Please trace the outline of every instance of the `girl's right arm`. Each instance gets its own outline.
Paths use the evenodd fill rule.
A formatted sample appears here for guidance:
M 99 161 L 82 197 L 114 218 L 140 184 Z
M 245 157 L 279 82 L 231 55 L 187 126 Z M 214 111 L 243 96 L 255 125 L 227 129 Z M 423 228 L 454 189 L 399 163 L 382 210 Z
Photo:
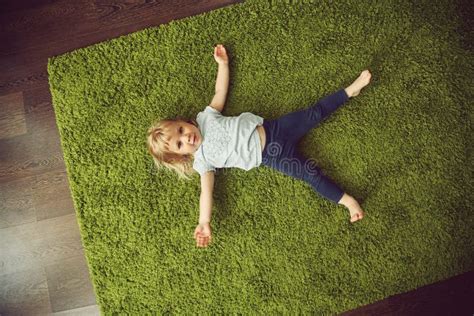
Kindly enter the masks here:
M 212 204 L 214 181 L 214 171 L 208 171 L 201 176 L 201 186 L 200 205 L 200 209 L 199 224 L 210 223 L 211 217 Z
M 194 238 L 196 241 L 198 247 L 207 247 L 211 240 L 211 229 L 210 224 L 212 205 L 212 198 L 214 182 L 214 171 L 208 171 L 201 176 L 201 187 L 200 206 L 200 210 L 199 223 L 196 228 L 194 232 Z

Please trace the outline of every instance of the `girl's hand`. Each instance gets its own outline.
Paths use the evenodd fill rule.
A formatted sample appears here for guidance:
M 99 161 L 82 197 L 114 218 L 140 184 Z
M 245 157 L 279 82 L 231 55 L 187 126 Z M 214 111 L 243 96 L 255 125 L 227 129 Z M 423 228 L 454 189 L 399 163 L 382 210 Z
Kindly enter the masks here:
M 194 239 L 196 239 L 197 245 L 199 247 L 207 247 L 211 240 L 212 239 L 211 234 L 211 228 L 209 223 L 204 223 L 202 224 L 198 224 L 198 225 L 195 230 L 194 235 Z
M 215 59 L 218 64 L 228 64 L 228 58 L 225 47 L 224 46 L 219 44 L 214 49 L 214 57 Z

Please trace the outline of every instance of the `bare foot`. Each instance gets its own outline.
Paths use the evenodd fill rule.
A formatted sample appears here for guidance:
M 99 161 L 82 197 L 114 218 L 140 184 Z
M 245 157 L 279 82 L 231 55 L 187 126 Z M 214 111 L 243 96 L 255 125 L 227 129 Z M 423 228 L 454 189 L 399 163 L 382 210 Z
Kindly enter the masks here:
M 360 207 L 358 208 L 351 208 L 349 209 L 351 217 L 350 222 L 352 223 L 357 221 L 363 218 L 364 217 L 364 213 L 362 209 Z
M 347 94 L 349 97 L 353 97 L 357 96 L 360 92 L 361 89 L 369 84 L 371 78 L 371 74 L 369 70 L 364 70 L 354 82 L 349 86 L 345 89 Z
M 355 198 L 346 193 L 344 193 L 338 204 L 341 204 L 348 208 L 351 216 L 350 222 L 352 223 L 361 219 L 364 217 L 364 212 Z

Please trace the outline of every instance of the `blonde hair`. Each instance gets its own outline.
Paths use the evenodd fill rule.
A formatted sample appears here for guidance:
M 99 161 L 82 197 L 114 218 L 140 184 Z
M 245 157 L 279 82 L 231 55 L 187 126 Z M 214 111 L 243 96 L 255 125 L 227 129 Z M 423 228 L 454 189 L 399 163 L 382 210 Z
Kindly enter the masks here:
M 155 121 L 149 129 L 148 129 L 146 138 L 147 140 L 147 147 L 149 152 L 152 156 L 155 164 L 158 169 L 166 168 L 176 172 L 180 178 L 183 178 L 189 180 L 189 175 L 190 176 L 197 172 L 192 168 L 194 157 L 190 154 L 183 155 L 174 153 L 169 150 L 168 133 L 170 125 L 179 122 L 186 122 L 198 126 L 197 122 L 192 119 L 186 119 L 179 117 L 172 119 L 167 119 Z

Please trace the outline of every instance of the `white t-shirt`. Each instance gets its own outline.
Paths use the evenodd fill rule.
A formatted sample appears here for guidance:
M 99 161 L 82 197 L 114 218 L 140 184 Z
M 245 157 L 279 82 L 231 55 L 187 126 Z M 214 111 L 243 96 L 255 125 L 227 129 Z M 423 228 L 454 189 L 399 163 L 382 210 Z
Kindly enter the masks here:
M 249 170 L 260 165 L 262 161 L 262 150 L 258 132 L 256 127 L 263 124 L 263 118 L 249 112 L 245 112 L 237 116 L 224 116 L 218 111 L 210 106 L 206 106 L 205 110 L 198 113 L 196 120 L 202 136 L 202 142 L 198 149 L 194 154 L 193 168 L 201 175 L 208 171 L 215 171 L 215 168 L 232 167 L 237 167 L 245 170 Z

